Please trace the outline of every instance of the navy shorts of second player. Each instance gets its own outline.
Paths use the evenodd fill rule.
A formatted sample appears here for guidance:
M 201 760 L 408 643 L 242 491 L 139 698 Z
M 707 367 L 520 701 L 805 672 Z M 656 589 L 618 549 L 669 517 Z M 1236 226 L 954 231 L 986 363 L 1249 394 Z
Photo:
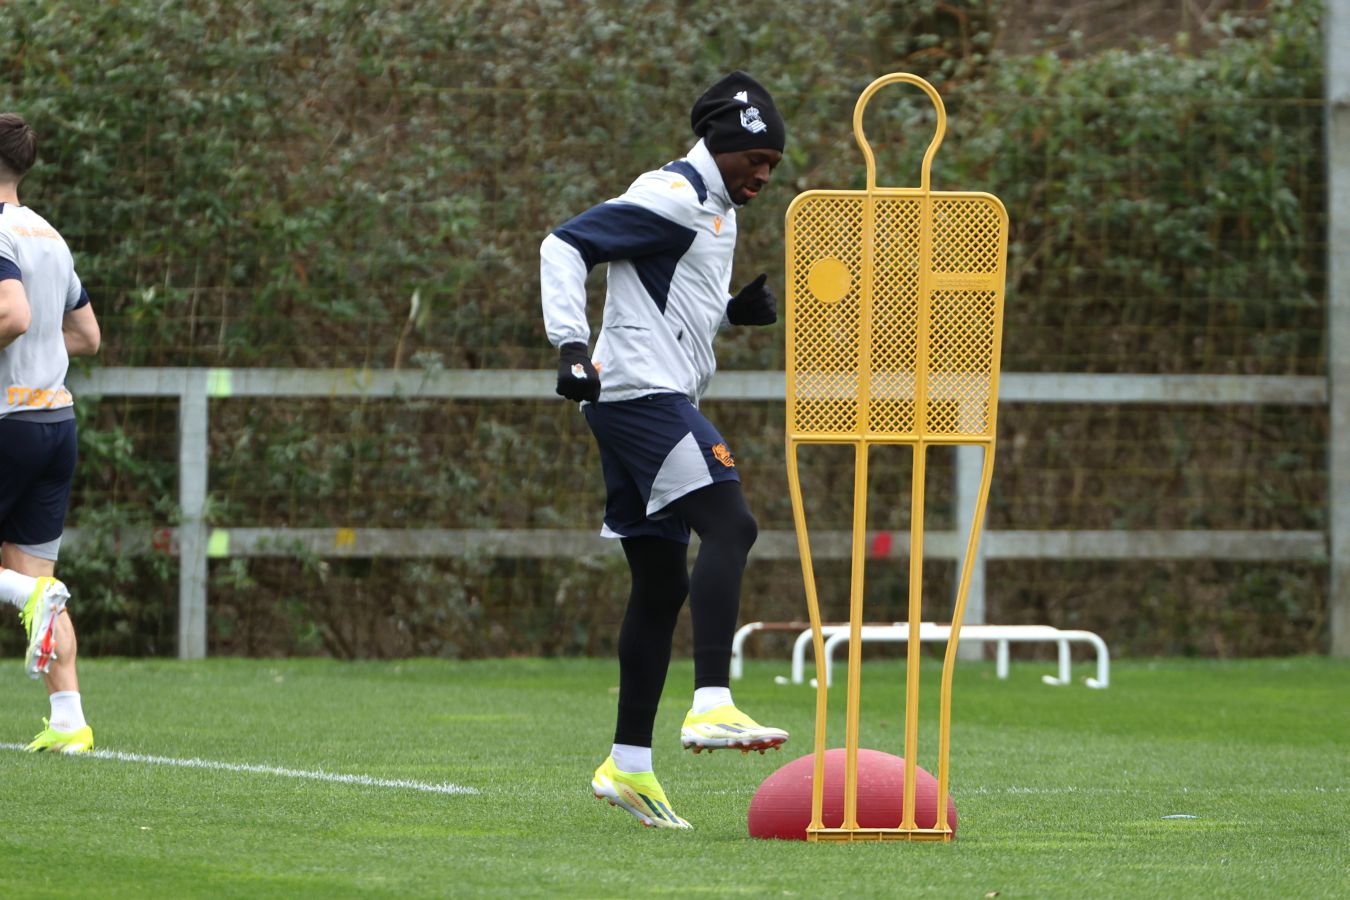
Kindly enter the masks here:
M 731 451 L 718 431 L 683 394 L 659 393 L 631 400 L 586 404 L 583 409 L 588 423 L 597 440 L 607 492 L 603 536 L 613 538 L 651 536 L 689 543 L 689 525 L 666 507 L 693 491 L 718 482 L 740 480 Z
M 30 555 L 45 559 L 57 560 L 76 461 L 76 423 L 73 417 L 64 421 L 43 422 L 0 416 L 0 542 L 13 544 Z

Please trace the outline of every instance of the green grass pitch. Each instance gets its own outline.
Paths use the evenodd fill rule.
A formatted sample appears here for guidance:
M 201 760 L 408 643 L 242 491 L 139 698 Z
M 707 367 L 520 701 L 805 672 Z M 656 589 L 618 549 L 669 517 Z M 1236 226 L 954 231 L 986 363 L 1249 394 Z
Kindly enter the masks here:
M 958 667 L 953 718 L 952 787 L 961 822 L 953 844 L 817 844 L 749 839 L 745 815 L 757 785 L 780 765 L 809 751 L 815 693 L 807 687 L 774 685 L 787 661 L 753 660 L 733 690 L 747 712 L 794 733 L 784 750 L 763 756 L 727 752 L 696 756 L 679 750 L 678 729 L 691 689 L 691 664 L 674 664 L 657 727 L 656 769 L 676 809 L 695 825 L 690 833 L 650 830 L 590 795 L 589 776 L 608 750 L 615 702 L 616 664 L 609 660 L 359 663 L 222 659 L 199 662 L 90 660 L 81 666 L 86 704 L 103 756 L 68 758 L 25 754 L 13 748 L 39 730 L 43 691 L 7 660 L 0 731 L 0 897 L 623 897 L 649 895 L 724 897 L 1350 897 L 1350 662 L 1301 658 L 1253 661 L 1117 661 L 1109 690 L 1042 685 L 1051 664 L 1015 660 L 1008 681 L 996 680 L 992 663 Z M 902 667 L 883 659 L 864 666 L 863 745 L 900 754 Z M 923 766 L 932 769 L 936 705 L 925 690 Z M 831 745 L 842 745 L 843 692 L 833 689 Z M 477 793 L 434 793 L 433 785 L 471 788 Z M 929 664 L 925 684 L 937 686 L 937 666 Z M 357 781 L 318 780 L 317 772 Z

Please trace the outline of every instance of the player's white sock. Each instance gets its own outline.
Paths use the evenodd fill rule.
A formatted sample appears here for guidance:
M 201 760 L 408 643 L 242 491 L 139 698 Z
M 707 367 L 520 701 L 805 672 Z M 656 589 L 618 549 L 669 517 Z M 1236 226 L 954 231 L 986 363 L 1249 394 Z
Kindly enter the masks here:
M 611 754 L 617 768 L 621 771 L 627 773 L 640 773 L 653 771 L 652 764 L 652 751 L 650 747 L 643 747 L 617 743 L 612 746 Z
M 71 733 L 83 728 L 87 725 L 82 709 L 81 696 L 78 691 L 60 691 L 51 694 L 49 698 L 51 708 L 49 726 L 53 730 L 64 733 Z
M 732 695 L 729 687 L 704 687 L 695 689 L 692 706 L 693 712 L 697 715 L 705 713 L 720 706 L 733 704 Z
M 0 599 L 13 605 L 22 610 L 36 586 L 36 579 L 22 574 L 12 569 L 0 569 Z

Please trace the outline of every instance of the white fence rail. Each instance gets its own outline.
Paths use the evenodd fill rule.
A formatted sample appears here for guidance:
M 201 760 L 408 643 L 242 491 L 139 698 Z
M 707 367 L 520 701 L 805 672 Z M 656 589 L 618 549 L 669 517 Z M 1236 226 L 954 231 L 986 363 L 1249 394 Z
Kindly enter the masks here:
M 179 657 L 200 658 L 206 655 L 207 566 L 210 558 L 278 556 L 301 551 L 328 557 L 450 557 L 481 555 L 546 558 L 617 552 L 593 531 L 316 528 L 210 528 L 204 517 L 207 495 L 209 407 L 212 399 L 238 397 L 280 398 L 315 397 L 561 401 L 553 394 L 553 372 L 510 370 L 439 371 L 154 368 L 108 369 L 72 375 L 68 382 L 77 396 L 177 397 L 180 405 L 179 482 L 180 526 L 161 536 L 180 558 Z M 1325 531 L 1006 531 L 985 531 L 968 598 L 967 622 L 984 623 L 984 561 L 991 559 L 1163 559 L 1296 560 L 1330 562 Z M 1287 377 L 1027 374 L 1010 372 L 1001 377 L 1000 399 L 1003 404 L 1027 403 L 1327 406 L 1329 390 L 1323 377 Z M 714 381 L 709 399 L 782 402 L 786 383 L 781 372 L 722 372 Z M 981 448 L 958 447 L 955 481 L 957 510 L 972 510 L 980 478 Z M 969 520 L 967 511 L 954 530 L 929 532 L 925 546 L 930 558 L 960 561 Z M 758 558 L 795 558 L 798 549 L 792 531 L 763 531 L 753 553 Z M 843 531 L 812 534 L 813 551 L 821 558 L 848 558 L 851 536 Z M 1333 580 L 1333 611 L 1350 606 L 1350 585 L 1338 595 Z M 901 554 L 908 543 L 902 534 L 892 541 L 870 542 L 869 546 L 892 546 Z M 1331 509 L 1328 521 L 1346 521 L 1350 510 Z M 77 545 L 80 533 L 72 528 L 67 539 Z M 1333 652 L 1350 653 L 1350 648 L 1338 648 L 1333 635 Z

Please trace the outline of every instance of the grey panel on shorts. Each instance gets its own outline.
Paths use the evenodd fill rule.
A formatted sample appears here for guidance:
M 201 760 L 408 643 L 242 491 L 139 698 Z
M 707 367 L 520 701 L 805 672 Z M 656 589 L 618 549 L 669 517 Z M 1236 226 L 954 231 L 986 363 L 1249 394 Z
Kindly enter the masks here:
M 34 545 L 14 544 L 17 549 L 25 553 L 38 558 L 54 561 L 58 560 L 59 550 L 63 535 L 49 541 Z
M 712 484 L 713 480 L 705 457 L 692 431 L 678 442 L 666 457 L 653 483 L 647 507 L 647 514 L 653 517 L 672 502 L 693 491 Z

